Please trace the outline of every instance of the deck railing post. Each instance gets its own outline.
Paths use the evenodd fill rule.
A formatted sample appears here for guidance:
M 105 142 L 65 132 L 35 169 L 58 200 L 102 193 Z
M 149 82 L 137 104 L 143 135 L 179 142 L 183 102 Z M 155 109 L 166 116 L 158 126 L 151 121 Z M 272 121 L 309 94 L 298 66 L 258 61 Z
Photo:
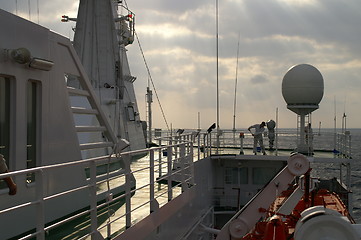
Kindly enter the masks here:
M 97 210 L 96 183 L 96 165 L 95 161 L 91 161 L 90 164 L 90 190 L 89 188 L 90 196 L 90 206 L 91 234 L 92 232 L 91 237 L 92 240 L 96 240 L 97 236 L 96 237 L 97 227 Z
M 347 177 L 346 182 L 348 191 L 347 195 L 348 193 L 348 208 L 349 212 L 352 212 L 353 210 L 353 201 L 352 197 L 353 197 L 351 185 L 351 166 L 349 161 L 346 166 L 347 166 Z
M 154 212 L 155 209 L 154 204 L 154 170 L 154 150 L 151 149 L 149 153 L 150 155 L 150 166 L 149 171 L 150 176 L 149 178 L 150 196 L 150 213 Z
M 206 157 L 207 143 L 208 140 L 205 138 L 209 138 L 208 137 L 206 133 L 203 138 L 203 158 L 205 158 Z
M 340 174 L 339 178 L 341 186 L 343 183 L 343 168 L 342 170 L 343 166 L 343 163 L 341 163 L 339 164 L 340 168 L 339 174 Z
M 43 171 L 41 170 L 37 172 L 36 187 L 36 192 L 37 200 L 38 202 L 36 207 L 37 211 L 37 231 L 39 232 L 37 235 L 37 239 L 44 240 L 45 238 L 45 233 L 44 228 L 45 224 L 44 209 L 44 186 Z
M 131 226 L 131 189 L 132 179 L 130 165 L 129 166 L 130 160 L 130 155 L 129 155 L 122 156 L 125 158 L 125 162 L 128 163 L 125 167 L 125 182 L 126 180 L 125 187 L 125 196 L 126 214 L 126 229 L 130 228 Z
M 190 175 L 190 184 L 193 185 L 194 185 L 194 153 L 193 149 L 194 151 L 193 141 L 190 145 L 190 152 L 189 159 Z M 199 158 L 199 153 L 198 155 L 198 160 Z M 198 146 L 198 150 L 199 152 L 199 148 Z
M 171 201 L 172 199 L 172 167 L 172 147 L 170 146 L 168 147 L 167 148 L 167 167 L 168 185 L 168 201 Z
M 178 137 L 179 136 L 175 136 L 174 149 L 174 153 L 175 159 L 177 162 L 178 154 L 178 145 L 180 142 L 180 136 Z
M 160 178 L 162 175 L 162 152 L 161 143 L 161 139 L 159 139 L 159 148 L 160 146 L 158 153 L 158 159 L 159 163 L 158 168 L 158 177 Z
M 350 159 L 352 156 L 352 150 L 351 143 L 352 143 L 351 139 L 351 135 L 349 135 L 349 147 L 348 145 L 349 150 L 348 155 Z
M 208 144 L 207 143 L 208 147 L 207 156 L 210 156 L 212 153 L 212 133 L 209 133 Z
M 185 142 L 180 145 L 180 158 L 179 156 L 181 167 L 181 182 L 182 192 L 184 192 L 185 191 L 187 187 L 185 181 L 185 170 L 186 162 L 185 164 L 186 159 L 185 155 L 186 144 L 189 144 Z
M 200 140 L 201 134 L 199 133 L 197 137 L 197 146 L 198 144 L 197 153 L 197 159 L 199 162 L 200 158 L 200 146 L 201 148 L 200 144 Z M 193 150 L 191 150 L 192 152 L 193 155 Z M 193 145 L 192 143 L 192 147 L 193 149 Z
M 187 135 L 187 152 L 189 152 L 189 148 L 190 144 L 189 146 L 190 143 L 189 143 L 191 140 L 190 141 L 191 137 L 190 139 L 191 135 Z

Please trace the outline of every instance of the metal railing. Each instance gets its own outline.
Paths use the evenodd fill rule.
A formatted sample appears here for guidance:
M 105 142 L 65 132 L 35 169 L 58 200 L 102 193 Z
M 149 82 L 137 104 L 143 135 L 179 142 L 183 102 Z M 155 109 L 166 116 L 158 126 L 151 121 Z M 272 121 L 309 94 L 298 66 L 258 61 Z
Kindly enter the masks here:
M 188 189 L 194 187 L 194 162 L 215 153 L 215 133 L 205 133 L 194 131 L 186 134 L 165 136 L 155 139 L 159 146 L 151 148 L 71 162 L 16 171 L 0 175 L 0 179 L 7 177 L 25 176 L 29 174 L 35 174 L 35 180 L 34 185 L 37 199 L 30 201 L 24 201 L 13 206 L 5 208 L 1 206 L 0 215 L 21 209 L 31 207 L 36 208 L 35 216 L 28 216 L 36 220 L 36 230 L 32 233 L 22 237 L 21 239 L 35 238 L 44 240 L 47 232 L 80 217 L 90 216 L 90 231 L 78 239 L 85 239 L 94 236 L 100 232 L 106 237 L 110 237 L 116 232 L 123 231 L 164 205 Z M 46 226 L 44 206 L 50 200 L 82 191 L 87 194 L 90 208 Z M 80 166 L 90 171 L 85 185 L 80 186 L 55 194 L 45 196 L 45 190 L 51 186 L 43 179 L 55 169 L 63 169 Z M 97 213 L 100 209 L 105 208 L 115 202 L 124 202 L 119 213 L 114 215 L 109 213 L 108 221 L 98 226 Z M 106 165 L 115 161 L 133 162 L 122 170 L 98 174 L 96 169 L 100 165 Z M 239 148 L 233 140 L 239 141 L 232 131 L 224 132 L 220 139 L 220 148 L 229 147 Z M 342 154 L 351 155 L 351 136 L 347 134 L 339 135 L 339 144 Z M 117 182 L 119 178 L 125 179 L 122 183 L 126 190 L 117 196 L 112 196 L 112 190 L 109 186 L 109 182 Z M 131 161 L 132 155 L 147 155 L 143 158 Z M 112 224 L 120 222 L 122 227 L 112 230 Z M 98 202 L 98 198 L 101 194 L 105 195 L 104 201 Z M 292 134 L 284 133 L 284 137 L 290 138 Z M 101 184 L 109 187 L 99 190 Z M 253 138 L 247 136 L 248 140 Z
M 121 153 L 117 156 L 113 155 L 47 166 L 38 167 L 30 169 L 16 171 L 4 174 L 0 174 L 0 179 L 7 177 L 14 177 L 34 173 L 36 178 L 35 184 L 36 192 L 36 199 L 32 201 L 26 201 L 4 209 L 0 209 L 0 215 L 21 209 L 35 206 L 36 210 L 35 216 L 29 216 L 29 219 L 36 219 L 36 231 L 20 238 L 23 239 L 29 239 L 34 238 L 41 239 L 45 239 L 46 233 L 51 230 L 75 219 L 86 215 L 90 215 L 90 231 L 78 239 L 84 239 L 95 236 L 102 230 L 108 238 L 112 233 L 110 230 L 112 224 L 121 221 L 125 223 L 123 229 L 130 228 L 132 224 L 140 220 L 188 189 L 194 187 L 193 152 L 193 142 L 182 136 L 182 138 L 173 140 L 174 144 L 135 151 Z M 89 204 L 90 208 L 60 221 L 47 225 L 46 226 L 44 206 L 47 201 L 66 195 L 84 190 L 89 196 Z M 75 188 L 45 197 L 45 189 L 49 188 L 48 183 L 44 179 L 44 175 L 50 174 L 51 170 L 72 167 L 79 167 L 79 165 L 89 170 L 89 177 L 86 185 Z M 134 160 L 130 167 L 125 167 L 125 171 L 121 171 L 119 175 L 108 173 L 109 178 L 97 176 L 97 166 L 108 162 L 127 158 L 129 161 L 134 154 L 146 154 L 146 157 L 142 158 L 144 164 L 136 164 L 141 160 Z M 97 202 L 98 188 L 100 184 L 108 183 L 118 177 L 125 177 L 125 192 L 116 197 L 112 197 L 108 193 L 105 202 Z M 126 201 L 122 207 L 125 208 L 119 216 L 114 217 L 105 224 L 98 226 L 97 219 L 97 211 L 117 201 Z M 136 199 L 139 194 L 142 201 L 133 204 L 133 199 Z M 149 178 L 147 182 L 142 182 L 145 175 Z M 133 178 L 137 183 L 133 186 Z M 135 213 L 141 209 L 142 213 Z M 143 196 L 147 193 L 147 197 Z
M 352 158 L 352 153 L 351 148 L 352 150 L 351 143 L 351 137 L 350 132 L 346 131 L 345 133 L 338 133 L 336 136 L 337 141 L 336 142 L 336 149 L 335 153 L 342 156 L 346 158 Z
M 335 133 L 330 130 L 319 133 L 314 133 L 310 139 L 306 142 L 309 149 L 313 150 L 339 153 L 339 157 L 341 156 L 347 158 L 352 158 L 351 144 L 352 144 L 350 132 L 342 133 Z M 219 137 L 219 146 L 223 151 L 226 149 L 235 149 L 238 151 L 232 151 L 237 154 L 241 148 L 248 149 L 253 149 L 253 136 L 244 129 L 240 129 L 236 131 L 230 130 L 222 130 Z M 276 133 L 276 138 L 274 144 L 275 150 L 287 150 L 291 151 L 297 148 L 298 137 L 296 130 L 290 129 L 279 129 Z M 200 143 L 196 142 L 194 146 L 200 146 L 205 148 L 210 155 L 211 151 L 214 155 L 216 148 L 216 132 L 206 133 L 202 132 L 199 133 L 200 139 Z M 268 137 L 266 133 L 263 138 L 263 143 L 267 150 L 268 147 Z

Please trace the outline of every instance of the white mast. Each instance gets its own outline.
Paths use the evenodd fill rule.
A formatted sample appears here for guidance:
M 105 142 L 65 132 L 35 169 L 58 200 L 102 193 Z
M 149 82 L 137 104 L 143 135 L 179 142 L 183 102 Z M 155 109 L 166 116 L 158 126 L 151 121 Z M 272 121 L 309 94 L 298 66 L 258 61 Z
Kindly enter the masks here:
M 216 0 L 216 56 L 217 60 L 216 69 L 217 73 L 216 75 L 217 93 L 217 125 L 216 130 L 217 128 L 217 135 L 216 133 L 217 139 L 217 149 L 216 153 L 218 154 L 219 142 L 219 135 L 220 131 L 219 126 L 219 61 L 218 57 L 219 53 L 218 44 L 218 0 Z
M 234 107 L 233 124 L 233 131 L 235 135 L 236 127 L 235 129 L 236 121 L 236 98 L 237 88 L 238 72 L 238 68 L 239 52 L 239 37 L 238 40 L 237 54 L 236 71 L 235 85 L 234 98 Z

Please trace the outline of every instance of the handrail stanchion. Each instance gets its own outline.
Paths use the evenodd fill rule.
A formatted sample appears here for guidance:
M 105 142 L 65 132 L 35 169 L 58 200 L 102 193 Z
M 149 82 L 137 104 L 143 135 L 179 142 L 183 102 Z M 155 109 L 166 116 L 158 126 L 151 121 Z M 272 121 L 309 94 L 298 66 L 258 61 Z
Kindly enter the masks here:
M 177 161 L 178 155 L 178 148 L 180 141 L 181 143 L 180 138 L 182 137 L 178 136 L 175 136 L 174 150 L 175 160 L 176 161 Z
M 194 184 L 194 151 L 193 151 L 194 149 L 193 142 L 190 143 L 190 149 L 191 147 L 190 152 L 189 158 L 190 170 L 190 177 L 191 175 L 190 182 L 193 186 Z M 198 153 L 199 151 L 199 144 L 198 146 Z M 199 158 L 199 153 L 198 155 L 198 160 Z
M 209 134 L 211 133 L 207 134 L 207 152 L 206 156 L 208 157 L 210 155 L 211 147 L 210 142 L 211 144 L 211 134 Z
M 45 233 L 44 229 L 45 225 L 44 210 L 44 187 L 43 170 L 41 170 L 37 172 L 36 176 L 38 177 L 36 180 L 37 184 L 36 185 L 36 193 L 38 197 L 37 201 L 38 201 L 36 208 L 37 210 L 37 231 L 39 232 L 37 235 L 37 239 L 44 240 L 45 238 Z
M 348 208 L 349 212 L 352 212 L 353 210 L 353 201 L 351 183 L 351 166 L 349 161 L 347 164 L 346 162 L 347 166 L 347 177 L 346 182 L 348 191 L 347 195 L 348 193 Z
M 96 236 L 97 228 L 97 206 L 96 187 L 96 165 L 95 161 L 91 161 L 90 164 L 90 189 L 89 187 L 90 195 L 90 208 L 91 226 L 91 230 L 92 236 L 91 234 L 91 239 L 94 240 L 98 237 Z
M 343 183 L 343 173 L 342 169 L 343 167 L 343 163 L 341 163 L 339 164 L 340 168 L 339 174 L 340 174 L 339 178 L 341 186 Z
M 160 149 L 159 147 L 158 158 L 159 163 L 158 166 L 158 177 L 161 178 L 162 174 L 162 152 L 161 143 L 161 139 L 159 139 L 159 145 Z M 158 190 L 160 190 L 161 186 L 160 182 L 159 184 L 158 182 Z
M 206 138 L 204 151 L 205 153 L 204 157 L 208 157 L 209 155 L 208 150 L 209 152 L 209 134 L 206 134 Z
M 349 135 L 349 147 L 348 145 L 349 150 L 348 155 L 350 159 L 352 156 L 352 150 L 351 143 L 352 143 L 351 139 L 351 135 Z
M 151 149 L 149 155 L 150 153 L 150 165 L 149 172 L 150 176 L 149 177 L 150 197 L 150 213 L 154 212 L 155 208 L 154 207 L 154 177 L 155 179 L 154 172 L 154 150 Z
M 190 136 L 192 136 L 188 134 L 186 138 L 187 140 L 187 149 L 186 149 L 188 153 L 189 151 L 189 142 L 191 141 L 190 138 L 191 140 Z
M 125 187 L 126 195 L 125 193 L 126 217 L 126 229 L 130 228 L 131 226 L 131 187 L 130 189 L 131 183 L 131 179 L 132 181 L 131 174 L 131 170 L 129 165 L 126 165 L 125 168 L 125 180 L 126 182 Z M 128 160 L 128 161 L 125 162 L 130 162 L 130 155 L 125 155 L 124 158 Z
M 171 201 L 172 199 L 172 147 L 170 146 L 168 147 L 167 148 L 167 167 L 168 185 L 168 201 Z
M 206 152 L 207 144 L 206 144 L 208 140 L 206 140 L 207 136 L 208 135 L 204 135 L 203 138 L 203 158 L 207 157 L 206 156 Z
M 197 150 L 197 159 L 199 162 L 200 158 L 200 146 L 201 148 L 200 144 L 200 140 L 201 134 L 199 133 L 197 137 L 198 137 L 197 142 L 198 145 Z M 193 150 L 192 151 L 191 149 L 191 151 L 193 155 Z M 192 149 L 193 149 L 193 144 L 192 145 Z M 192 157 L 192 161 L 193 163 L 193 159 Z
M 181 184 L 182 192 L 184 192 L 185 191 L 187 187 L 185 181 L 185 163 L 186 159 L 185 154 L 185 148 L 187 143 L 182 143 L 180 146 L 180 157 L 179 157 L 181 169 Z

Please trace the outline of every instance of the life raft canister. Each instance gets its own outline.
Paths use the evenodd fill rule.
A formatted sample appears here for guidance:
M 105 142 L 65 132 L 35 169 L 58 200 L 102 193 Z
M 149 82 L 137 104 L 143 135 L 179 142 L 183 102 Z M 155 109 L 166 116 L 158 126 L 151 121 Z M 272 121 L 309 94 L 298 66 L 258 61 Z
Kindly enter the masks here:
M 284 222 L 282 221 L 282 217 L 281 217 L 277 215 L 273 215 L 275 216 L 272 216 L 266 225 L 265 235 L 264 236 L 264 240 L 275 240 L 273 239 L 282 240 L 287 240 L 287 237 L 288 229 Z

